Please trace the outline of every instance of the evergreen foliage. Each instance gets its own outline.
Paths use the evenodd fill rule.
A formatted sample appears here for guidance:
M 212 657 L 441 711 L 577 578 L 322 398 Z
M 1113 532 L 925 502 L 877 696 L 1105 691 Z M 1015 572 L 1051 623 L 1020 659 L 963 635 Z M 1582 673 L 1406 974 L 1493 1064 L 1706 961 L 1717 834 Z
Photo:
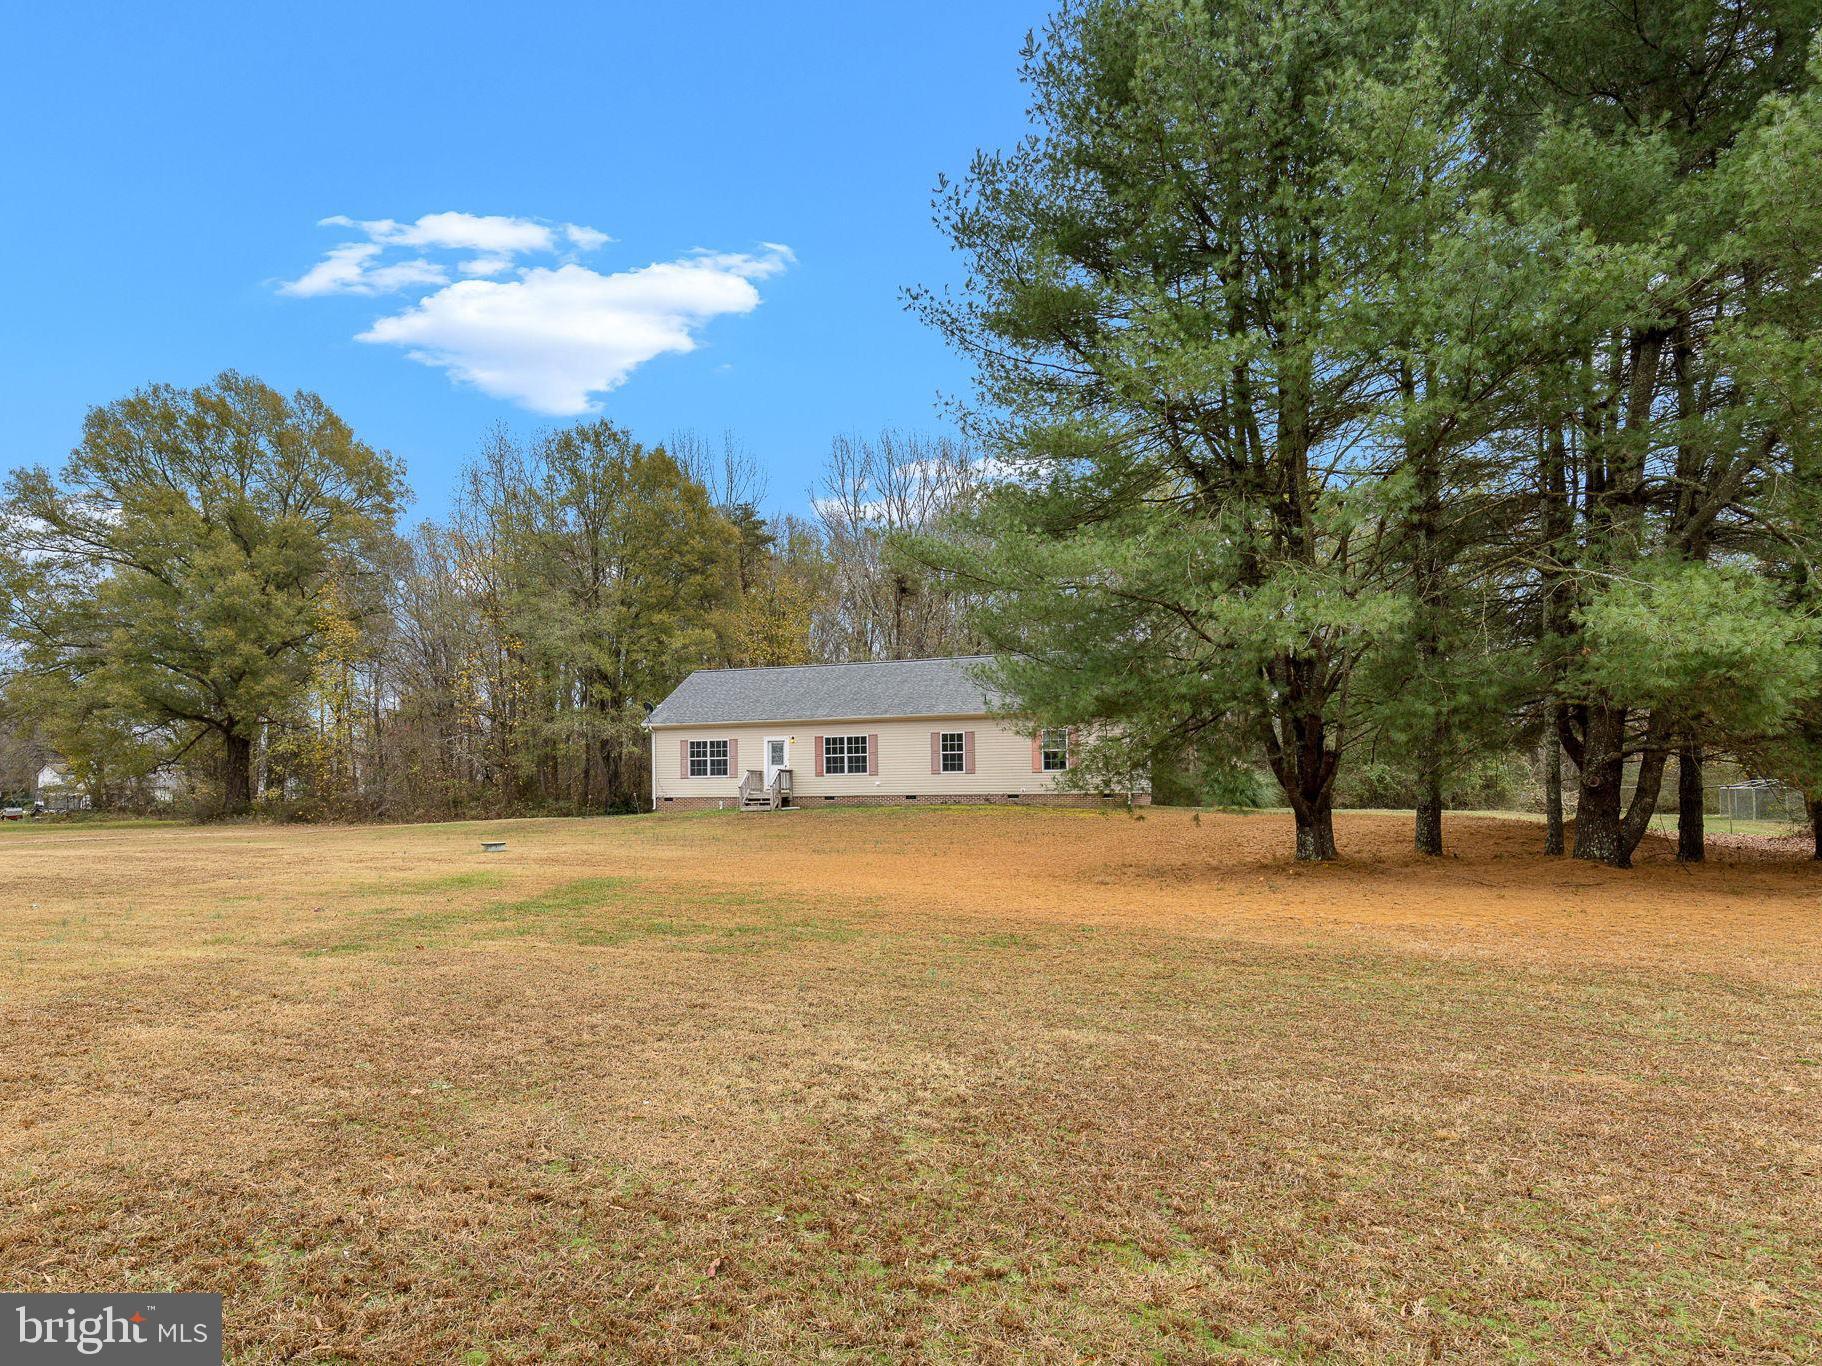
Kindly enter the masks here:
M 1365 744 L 1410 758 L 1419 849 L 1442 852 L 1441 807 L 1450 772 L 1543 725 L 1555 729 L 1579 776 L 1575 854 L 1624 866 L 1654 813 L 1666 760 L 1785 737 L 1816 688 L 1810 593 L 1817 324 L 1819 150 L 1810 2 L 1611 6 L 1490 0 L 1460 9 L 1354 4 L 1218 5 L 1102 0 L 1066 7 L 1025 54 L 1036 132 L 1011 152 L 979 154 L 965 179 L 939 191 L 938 218 L 970 265 L 964 289 L 915 302 L 976 366 L 978 430 L 1014 474 L 981 501 L 961 533 L 919 542 L 920 556 L 974 585 L 1000 683 L 1043 724 L 1095 726 L 1088 774 L 1187 746 L 1230 762 L 1263 755 L 1297 819 L 1299 857 L 1334 857 L 1330 812 L 1343 757 Z

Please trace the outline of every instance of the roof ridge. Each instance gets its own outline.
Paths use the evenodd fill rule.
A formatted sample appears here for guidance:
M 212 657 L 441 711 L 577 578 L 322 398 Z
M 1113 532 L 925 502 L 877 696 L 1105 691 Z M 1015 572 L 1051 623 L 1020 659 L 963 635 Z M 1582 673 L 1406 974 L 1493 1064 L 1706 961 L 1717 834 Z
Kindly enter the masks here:
M 650 712 L 647 724 L 658 725 L 794 719 L 809 720 L 878 716 L 902 717 L 991 714 L 998 706 L 998 690 L 984 676 L 995 655 L 942 655 L 909 660 L 861 660 L 837 664 L 807 664 L 696 669 Z
M 993 659 L 992 653 L 920 657 L 886 660 L 866 660 L 762 666 L 724 666 L 704 667 L 693 670 L 691 674 L 780 671 L 790 669 L 845 668 L 930 662 L 957 662 Z

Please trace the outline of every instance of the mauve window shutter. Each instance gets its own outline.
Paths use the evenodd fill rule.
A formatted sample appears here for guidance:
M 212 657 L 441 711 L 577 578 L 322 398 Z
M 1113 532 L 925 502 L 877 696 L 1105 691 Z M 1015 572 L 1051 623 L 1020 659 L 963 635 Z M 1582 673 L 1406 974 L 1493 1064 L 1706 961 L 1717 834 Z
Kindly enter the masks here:
M 975 773 L 975 732 L 967 730 L 964 734 L 964 769 L 966 773 L 971 774 Z
M 879 769 L 879 734 L 868 734 L 868 749 L 869 763 L 868 772 L 870 776 L 877 776 Z
M 680 739 L 680 777 L 686 779 L 690 776 L 689 753 L 689 743 L 687 739 Z
M 941 773 L 941 732 L 930 732 L 930 770 L 933 775 Z
M 1043 733 L 1041 729 L 1032 739 L 1032 772 L 1037 773 L 1043 772 L 1043 758 L 1042 753 Z
M 738 756 L 738 740 L 731 736 L 728 741 L 728 760 L 730 776 L 739 776 Z
M 814 756 L 814 774 L 819 777 L 824 776 L 825 770 L 824 737 L 816 734 L 813 738 Z
M 1070 726 L 1066 733 L 1066 767 L 1071 768 L 1077 767 L 1078 757 L 1078 729 Z

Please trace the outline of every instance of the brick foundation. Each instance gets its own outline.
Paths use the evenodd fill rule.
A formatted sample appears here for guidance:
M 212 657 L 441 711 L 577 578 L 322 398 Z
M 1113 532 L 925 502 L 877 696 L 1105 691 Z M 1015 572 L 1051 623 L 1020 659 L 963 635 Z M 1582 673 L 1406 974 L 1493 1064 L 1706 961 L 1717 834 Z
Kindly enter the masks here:
M 793 806 L 805 810 L 841 806 L 869 806 L 992 805 L 1085 808 L 1123 807 L 1128 804 L 1127 794 L 1053 793 L 1031 793 L 1015 797 L 1005 794 L 958 794 L 951 796 L 919 795 L 910 799 L 902 795 L 864 794 L 798 797 Z M 738 798 L 677 797 L 659 800 L 656 811 L 671 813 L 719 809 L 738 810 Z M 1132 806 L 1150 805 L 1150 793 L 1136 793 L 1130 797 Z

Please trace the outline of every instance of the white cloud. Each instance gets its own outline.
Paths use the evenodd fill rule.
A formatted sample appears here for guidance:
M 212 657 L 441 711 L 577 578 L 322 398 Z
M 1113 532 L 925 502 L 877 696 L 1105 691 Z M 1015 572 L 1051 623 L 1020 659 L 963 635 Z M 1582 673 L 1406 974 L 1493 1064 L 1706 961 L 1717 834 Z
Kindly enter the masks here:
M 448 248 L 506 255 L 547 252 L 556 250 L 560 233 L 581 249 L 594 249 L 612 239 L 590 228 L 569 224 L 554 227 L 533 219 L 495 215 L 475 215 L 457 212 L 426 214 L 410 224 L 390 219 L 356 220 L 341 214 L 321 220 L 321 225 L 356 228 L 377 243 L 425 248 Z
M 576 264 L 527 269 L 512 281 L 470 279 L 445 286 L 402 312 L 376 321 L 358 340 L 404 347 L 413 359 L 448 370 L 454 379 L 548 415 L 567 416 L 593 411 L 597 396 L 620 386 L 635 368 L 658 355 L 694 351 L 700 329 L 715 317 L 751 312 L 761 301 L 755 282 L 775 275 L 794 260 L 788 248 L 769 243 L 757 253 L 695 253 L 683 259 L 605 275 Z
M 575 224 L 565 224 L 564 229 L 565 234 L 573 245 L 582 251 L 591 251 L 605 245 L 613 240 L 610 236 L 595 229 Z
M 365 295 L 403 291 L 415 285 L 443 283 L 450 278 L 447 267 L 421 256 L 413 260 L 379 264 L 389 247 L 465 253 L 470 257 L 456 268 L 466 276 L 493 276 L 511 269 L 519 255 L 557 254 L 567 247 L 586 253 L 614 240 L 596 229 L 574 224 L 551 225 L 527 218 L 446 212 L 425 215 L 410 224 L 391 219 L 357 220 L 341 214 L 322 219 L 318 225 L 356 230 L 367 240 L 338 245 L 301 278 L 280 284 L 281 292 L 302 297 L 344 292 Z
M 472 277 L 485 277 L 498 275 L 511 268 L 513 264 L 512 258 L 505 256 L 484 256 L 462 261 L 457 268 L 462 275 Z
M 416 292 L 416 302 L 375 320 L 357 340 L 403 348 L 411 359 L 447 370 L 454 379 L 542 413 L 565 416 L 589 412 L 640 365 L 660 355 L 694 351 L 701 331 L 714 317 L 751 312 L 761 302 L 757 284 L 785 270 L 795 259 L 788 247 L 770 242 L 751 252 L 693 251 L 680 259 L 613 273 L 599 273 L 574 259 L 614 240 L 596 229 L 573 224 L 550 225 L 534 219 L 452 213 L 428 214 L 408 224 L 390 219 L 326 218 L 322 225 L 355 231 L 364 239 L 336 245 L 303 276 L 278 286 L 288 296 Z M 529 264 L 526 256 L 555 258 L 548 264 Z
M 294 296 L 307 297 L 333 293 L 375 294 L 392 292 L 418 285 L 444 284 L 449 277 L 443 268 L 423 258 L 382 265 L 375 264 L 383 249 L 372 243 L 352 243 L 332 248 L 321 261 L 298 279 L 280 285 L 281 292 Z

